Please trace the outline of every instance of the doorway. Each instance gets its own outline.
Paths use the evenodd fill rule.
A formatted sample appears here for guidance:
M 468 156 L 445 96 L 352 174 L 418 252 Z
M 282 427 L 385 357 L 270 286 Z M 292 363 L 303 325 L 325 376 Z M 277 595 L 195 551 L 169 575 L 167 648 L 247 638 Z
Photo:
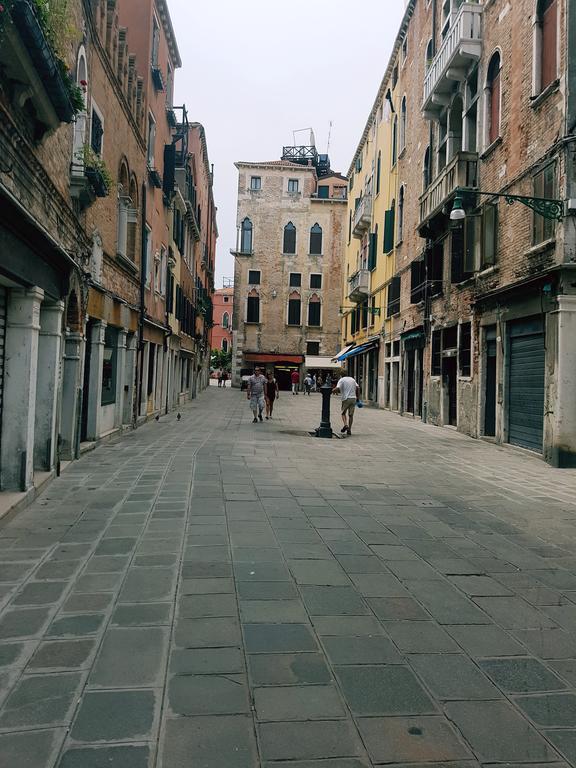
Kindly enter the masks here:
M 406 385 L 407 389 L 406 398 L 406 412 L 414 414 L 415 396 L 415 350 L 410 350 L 406 352 Z
M 486 330 L 486 352 L 485 363 L 486 367 L 485 380 L 485 387 L 484 436 L 496 437 L 496 412 L 497 390 L 497 351 L 496 328 L 495 326 Z
M 90 382 L 90 368 L 93 326 L 93 322 L 89 320 L 86 327 L 86 337 L 83 381 L 81 419 L 80 441 L 84 443 L 87 439 L 88 431 L 89 390 Z
M 453 426 L 457 426 L 457 356 L 443 357 L 442 368 L 442 374 L 444 394 L 444 423 Z

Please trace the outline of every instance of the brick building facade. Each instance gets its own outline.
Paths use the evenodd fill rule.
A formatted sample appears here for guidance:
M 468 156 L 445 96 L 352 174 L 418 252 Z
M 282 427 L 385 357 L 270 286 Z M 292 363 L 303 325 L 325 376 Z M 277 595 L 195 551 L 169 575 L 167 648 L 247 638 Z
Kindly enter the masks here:
M 232 326 L 234 299 L 234 289 L 230 287 L 215 290 L 214 295 L 213 317 L 214 325 L 212 331 L 212 349 L 227 352 L 232 352 L 232 339 L 233 335 Z
M 258 363 L 274 371 L 281 388 L 289 389 L 291 371 L 298 368 L 302 378 L 306 368 L 317 370 L 329 365 L 339 348 L 339 311 L 341 304 L 342 262 L 346 208 L 346 178 L 330 171 L 326 156 L 318 156 L 314 147 L 285 149 L 283 160 L 265 163 L 235 163 L 239 171 L 238 194 L 238 243 L 233 251 L 235 258 L 234 291 L 234 322 L 233 385 L 239 385 L 241 376 L 252 371 Z M 286 150 L 301 150 L 309 158 L 297 163 L 290 159 Z
M 386 332 L 385 349 L 399 351 L 401 383 L 397 409 L 436 424 L 451 425 L 468 434 L 508 443 L 539 452 L 551 463 L 561 466 L 575 462 L 576 422 L 572 406 L 576 348 L 571 342 L 576 319 L 571 275 L 574 247 L 574 224 L 571 220 L 572 170 L 574 66 L 568 56 L 573 3 L 565 0 L 474 3 L 409 1 L 390 64 L 392 73 L 390 101 L 394 108 L 393 169 L 396 180 L 396 208 L 394 213 L 395 271 L 388 288 L 387 310 L 393 329 Z M 560 220 L 547 219 L 519 201 L 507 206 L 506 194 L 560 200 Z

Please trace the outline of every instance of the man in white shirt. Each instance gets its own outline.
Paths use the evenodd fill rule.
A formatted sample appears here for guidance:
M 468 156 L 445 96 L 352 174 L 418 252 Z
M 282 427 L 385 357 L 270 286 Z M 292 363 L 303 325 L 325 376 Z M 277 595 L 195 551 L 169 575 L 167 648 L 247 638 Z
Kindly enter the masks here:
M 253 413 L 253 423 L 258 423 L 258 418 L 261 423 L 263 420 L 262 414 L 265 406 L 264 387 L 267 379 L 263 376 L 260 368 L 256 366 L 254 374 L 248 379 L 247 398 L 250 402 L 250 406 Z
M 354 378 L 350 376 L 344 376 L 339 379 L 332 392 L 339 392 L 341 396 L 341 413 L 344 426 L 340 431 L 351 436 L 351 429 L 353 422 L 355 408 L 360 396 L 360 390 L 358 385 Z

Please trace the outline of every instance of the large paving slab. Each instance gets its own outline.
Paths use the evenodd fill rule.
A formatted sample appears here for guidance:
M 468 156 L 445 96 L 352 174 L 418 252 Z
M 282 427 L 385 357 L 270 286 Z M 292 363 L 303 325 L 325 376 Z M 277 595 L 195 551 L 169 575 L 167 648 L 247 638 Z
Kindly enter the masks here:
M 111 441 L 71 465 L 32 506 L 0 524 L 0 768 L 189 768 L 371 768 L 388 764 L 402 768 L 479 768 L 505 763 L 513 768 L 576 765 L 576 471 L 552 469 L 530 454 L 495 446 L 374 409 L 359 413 L 353 438 L 318 441 L 307 434 L 320 420 L 320 397 L 281 399 L 274 422 L 254 425 L 245 399 L 237 391 L 211 389 L 183 409 L 180 423 L 173 414 Z

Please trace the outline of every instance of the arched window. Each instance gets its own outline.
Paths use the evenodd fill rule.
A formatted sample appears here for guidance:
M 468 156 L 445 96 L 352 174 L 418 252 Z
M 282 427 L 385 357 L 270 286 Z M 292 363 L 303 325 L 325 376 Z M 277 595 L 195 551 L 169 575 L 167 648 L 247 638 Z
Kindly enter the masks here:
M 309 251 L 310 255 L 322 255 L 322 229 L 317 222 L 312 227 L 310 231 L 310 240 Z
M 557 52 L 558 19 L 557 0 L 538 0 L 535 20 L 534 37 L 534 91 L 535 95 L 543 91 L 556 80 L 558 75 Z
M 295 326 L 301 326 L 301 299 L 300 295 L 296 290 L 289 295 L 288 306 L 288 325 Z
M 380 191 L 381 171 L 381 152 L 379 151 L 377 156 L 376 173 L 376 195 L 378 195 Z
M 227 352 L 228 350 L 228 340 L 226 339 L 222 339 L 221 347 L 223 352 Z
M 252 253 L 253 241 L 253 227 L 252 223 L 249 218 L 246 217 L 242 222 L 241 227 L 241 238 L 240 249 L 241 253 Z
M 500 134 L 501 87 L 501 66 L 500 55 L 497 51 L 492 57 L 489 63 L 486 87 L 486 104 L 487 144 L 490 145 L 499 138 Z
M 434 40 L 430 39 L 427 45 L 425 57 L 425 70 L 428 71 L 432 63 L 434 56 L 434 48 L 433 41 Z
M 392 136 L 392 164 L 393 166 L 397 163 L 398 145 L 398 119 L 396 115 L 394 118 Z
M 73 165 L 80 166 L 82 173 L 84 164 L 84 147 L 87 141 L 87 128 L 88 118 L 87 114 L 88 94 L 88 74 L 86 55 L 84 46 L 81 46 L 78 53 L 76 71 L 76 84 L 82 91 L 84 103 L 84 109 L 77 114 L 74 127 L 73 148 Z
M 404 151 L 406 144 L 407 118 L 407 105 L 406 96 L 404 96 L 401 103 L 400 130 L 400 134 L 399 138 L 400 142 L 400 152 Z
M 229 315 L 226 311 L 222 317 L 222 328 L 227 329 L 229 328 Z
M 405 188 L 403 184 L 399 189 L 398 212 L 397 235 L 397 243 L 402 242 L 403 238 L 404 201 L 405 199 Z
M 292 222 L 290 222 L 284 227 L 283 244 L 283 254 L 296 254 L 296 228 Z
M 129 245 L 129 222 L 134 222 L 136 218 L 133 211 L 132 202 L 129 196 L 130 183 L 129 178 L 129 172 L 126 160 L 124 158 L 120 164 L 118 176 L 118 205 L 117 228 L 117 253 L 126 258 L 133 258 L 134 239 L 135 234 L 132 230 L 132 241 Z
M 309 299 L 308 310 L 308 326 L 315 327 L 321 327 L 321 301 L 318 295 L 314 293 Z
M 426 191 L 431 181 L 431 150 L 429 145 L 425 152 L 423 163 L 423 191 Z

